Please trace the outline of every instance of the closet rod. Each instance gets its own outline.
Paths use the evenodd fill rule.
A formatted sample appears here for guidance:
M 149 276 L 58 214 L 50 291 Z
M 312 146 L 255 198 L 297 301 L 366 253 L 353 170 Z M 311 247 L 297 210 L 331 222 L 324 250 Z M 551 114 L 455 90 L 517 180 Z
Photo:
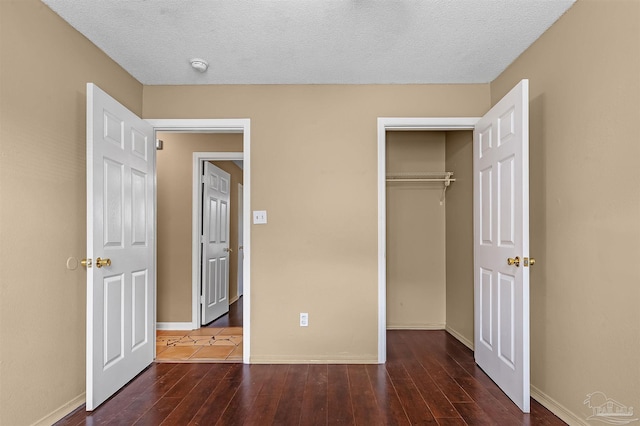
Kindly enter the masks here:
M 399 173 L 390 173 L 386 175 L 386 181 L 391 182 L 391 181 L 402 182 L 443 182 L 447 185 L 451 182 L 455 182 L 455 178 L 452 178 L 454 172 L 416 172 L 412 173 L 403 172 Z
M 450 185 L 451 183 L 456 181 L 456 179 L 452 177 L 454 172 L 420 172 L 416 173 L 390 173 L 386 175 L 386 182 L 443 182 L 442 194 L 440 200 L 440 205 L 444 204 L 446 190 Z
M 386 181 L 409 182 L 454 182 L 457 180 L 454 178 L 386 178 Z

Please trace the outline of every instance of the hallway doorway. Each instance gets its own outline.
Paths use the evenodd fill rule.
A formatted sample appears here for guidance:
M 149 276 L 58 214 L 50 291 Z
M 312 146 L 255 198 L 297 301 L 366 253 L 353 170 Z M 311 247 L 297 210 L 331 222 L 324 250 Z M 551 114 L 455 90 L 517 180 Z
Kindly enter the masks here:
M 157 330 L 156 337 L 156 362 L 219 363 L 241 363 L 243 351 L 243 298 L 241 297 L 229 306 L 229 312 L 208 324 L 198 329 L 190 331 L 181 330 Z

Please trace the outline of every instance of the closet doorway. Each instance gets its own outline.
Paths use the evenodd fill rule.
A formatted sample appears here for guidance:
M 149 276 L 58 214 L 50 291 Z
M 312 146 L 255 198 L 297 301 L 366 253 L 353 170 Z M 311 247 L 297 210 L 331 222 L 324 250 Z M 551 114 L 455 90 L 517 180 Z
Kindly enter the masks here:
M 386 362 L 386 335 L 389 312 L 390 328 L 444 328 L 468 346 L 472 346 L 473 328 L 473 191 L 472 167 L 473 130 L 478 118 L 378 118 L 378 125 L 378 248 L 378 310 L 378 363 Z M 423 200 L 415 200 L 430 214 L 438 218 L 439 224 L 426 226 L 438 241 L 437 249 L 429 246 L 428 253 L 436 250 L 438 259 L 418 259 L 419 266 L 412 272 L 406 274 L 397 268 L 417 256 L 410 250 L 426 245 L 427 241 L 417 239 L 412 236 L 411 220 L 421 220 L 420 211 L 399 210 L 393 213 L 398 226 L 391 244 L 409 253 L 402 259 L 392 259 L 405 253 L 387 252 L 388 229 L 387 210 L 387 191 L 391 185 L 395 186 L 392 200 L 411 199 L 411 192 L 418 192 L 416 188 L 400 189 L 401 182 L 387 183 L 387 145 L 404 140 L 416 147 L 422 134 L 424 142 L 433 141 L 439 146 L 424 148 L 435 155 L 434 159 L 426 159 L 424 164 L 415 163 L 407 149 L 392 153 L 394 165 L 403 158 L 411 158 L 410 162 L 399 165 L 400 169 L 389 172 L 406 173 L 422 172 L 424 178 L 427 172 L 454 172 L 445 193 L 444 182 L 415 182 L 431 194 Z M 435 265 L 435 279 L 430 278 L 427 287 L 421 289 L 425 302 L 411 299 L 411 290 L 424 272 L 425 264 Z M 387 303 L 388 287 L 388 255 L 394 263 L 390 272 L 395 275 L 391 279 L 400 278 L 406 281 L 389 294 L 391 303 Z M 439 170 L 411 170 L 415 167 L 444 167 Z M 405 248 L 402 241 L 408 234 L 411 242 Z M 433 308 L 429 313 L 422 312 L 427 305 Z M 424 229 L 423 236 L 428 239 L 428 232 Z M 434 290 L 433 295 L 428 294 L 429 287 Z
M 386 131 L 386 316 L 387 329 L 447 330 L 468 345 L 473 334 L 473 235 L 472 130 L 452 131 Z

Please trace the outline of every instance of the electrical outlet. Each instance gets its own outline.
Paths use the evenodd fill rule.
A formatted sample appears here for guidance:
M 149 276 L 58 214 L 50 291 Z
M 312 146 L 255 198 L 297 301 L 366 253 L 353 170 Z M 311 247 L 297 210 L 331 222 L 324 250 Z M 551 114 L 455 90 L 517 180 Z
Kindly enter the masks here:
M 308 325 L 308 313 L 300 313 L 300 326 L 303 327 L 307 327 Z

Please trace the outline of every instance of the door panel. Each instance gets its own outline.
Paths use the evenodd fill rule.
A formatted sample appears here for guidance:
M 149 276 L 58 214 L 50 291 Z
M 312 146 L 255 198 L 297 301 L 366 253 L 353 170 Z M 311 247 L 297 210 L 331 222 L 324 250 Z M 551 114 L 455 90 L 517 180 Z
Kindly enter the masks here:
M 479 121 L 474 132 L 474 254 L 475 358 L 477 363 L 525 413 L 530 411 L 529 359 L 529 269 L 524 261 L 529 255 L 528 172 L 528 80 L 523 80 Z M 507 258 L 521 258 L 520 266 L 507 264 Z
M 229 225 L 230 175 L 209 162 L 204 162 L 203 193 L 203 226 L 202 233 L 203 237 L 202 258 L 202 305 L 201 324 L 207 324 L 229 311 L 228 289 L 229 265 Z
M 151 363 L 154 355 L 155 335 L 154 306 L 155 302 L 154 227 L 154 167 L 155 157 L 153 128 L 93 84 L 87 86 L 87 257 L 94 262 L 87 270 L 87 369 L 86 390 L 87 410 L 93 410 Z M 111 263 L 99 264 L 98 258 L 109 259 Z
M 480 310 L 478 314 L 480 321 L 479 329 L 480 335 L 478 341 L 486 346 L 491 349 L 493 345 L 493 317 L 492 313 L 493 309 L 491 293 L 492 287 L 492 279 L 493 275 L 491 271 L 482 268 L 480 272 L 479 293 L 480 300 L 479 307 Z

